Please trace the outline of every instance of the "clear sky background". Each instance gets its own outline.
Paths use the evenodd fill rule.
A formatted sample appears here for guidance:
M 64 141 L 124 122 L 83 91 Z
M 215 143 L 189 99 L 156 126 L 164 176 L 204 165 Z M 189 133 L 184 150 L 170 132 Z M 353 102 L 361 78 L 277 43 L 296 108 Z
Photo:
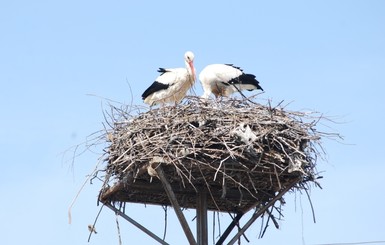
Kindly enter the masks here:
M 232 63 L 255 75 L 266 92 L 260 96 L 261 104 L 270 99 L 276 103 L 283 100 L 290 104 L 286 109 L 318 111 L 337 120 L 340 124 L 329 124 L 330 130 L 342 134 L 346 139 L 341 143 L 325 139 L 323 145 L 327 153 L 327 161 L 320 161 L 318 167 L 324 177 L 321 181 L 323 189 L 312 189 L 311 195 L 318 221 L 314 224 L 306 196 L 298 193 L 285 196 L 287 202 L 279 231 L 271 225 L 263 239 L 257 240 L 260 227 L 258 222 L 246 233 L 252 244 L 317 244 L 351 242 L 384 241 L 385 197 L 385 165 L 384 161 L 385 139 L 385 1 L 229 1 L 15 1 L 0 1 L 0 137 L 1 165 L 0 244 L 87 244 L 88 234 L 87 225 L 93 222 L 99 209 L 96 204 L 100 183 L 86 185 L 72 210 L 72 225 L 68 224 L 67 209 L 87 176 L 93 169 L 101 153 L 99 147 L 76 158 L 72 169 L 72 152 L 66 150 L 86 140 L 89 135 L 103 128 L 103 109 L 108 105 L 102 97 L 125 103 L 142 104 L 140 95 L 156 79 L 158 67 L 184 67 L 183 54 L 188 50 L 195 52 L 195 65 L 198 72 L 210 63 Z M 162 237 L 164 221 L 162 207 L 128 204 L 126 213 Z M 90 244 L 119 244 L 114 213 L 104 208 L 96 226 L 99 233 L 91 238 Z M 119 219 L 123 244 L 156 244 L 153 240 L 123 219 Z M 169 213 L 167 241 L 174 245 L 187 243 L 171 209 Z M 221 217 L 223 231 L 229 219 L 224 213 Z M 186 212 L 189 222 L 194 216 L 194 209 Z M 199 81 L 194 88 L 199 96 L 202 91 Z M 194 222 L 190 222 L 195 232 Z

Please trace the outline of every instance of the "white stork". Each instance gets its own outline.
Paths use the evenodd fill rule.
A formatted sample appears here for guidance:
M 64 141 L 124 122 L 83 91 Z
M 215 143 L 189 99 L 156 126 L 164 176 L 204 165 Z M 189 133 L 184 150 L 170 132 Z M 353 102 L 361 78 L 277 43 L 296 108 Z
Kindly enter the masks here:
M 222 96 L 229 97 L 232 93 L 244 90 L 251 91 L 257 89 L 263 90 L 259 83 L 253 74 L 245 74 L 242 69 L 231 64 L 212 64 L 207 66 L 203 69 L 199 75 L 199 78 L 202 84 L 204 91 L 203 98 L 207 99 L 212 93 L 217 97 Z
M 186 68 L 174 68 L 170 69 L 160 68 L 157 71 L 161 73 L 159 77 L 155 80 L 151 86 L 146 89 L 142 95 L 144 102 L 152 106 L 152 105 L 168 103 L 177 103 L 181 101 L 185 96 L 188 90 L 191 88 L 195 81 L 195 69 L 193 63 L 194 55 L 191 51 L 187 51 L 184 56 Z

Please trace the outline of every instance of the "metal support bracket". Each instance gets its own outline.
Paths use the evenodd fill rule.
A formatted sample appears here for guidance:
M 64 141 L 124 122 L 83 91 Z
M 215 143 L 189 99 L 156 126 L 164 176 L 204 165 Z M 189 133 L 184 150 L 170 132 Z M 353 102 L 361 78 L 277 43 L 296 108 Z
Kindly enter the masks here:
M 155 169 L 161 182 L 162 182 L 164 188 L 171 203 L 184 232 L 190 244 L 190 245 L 194 245 L 197 244 L 189 226 L 182 211 L 181 210 L 180 206 L 170 184 L 164 174 L 164 172 L 160 164 Z
M 125 219 L 132 224 L 154 239 L 163 245 L 169 245 L 168 243 L 163 240 L 146 228 L 122 212 L 111 204 L 109 203 L 104 203 L 104 205 L 111 209 L 113 211 L 120 216 Z

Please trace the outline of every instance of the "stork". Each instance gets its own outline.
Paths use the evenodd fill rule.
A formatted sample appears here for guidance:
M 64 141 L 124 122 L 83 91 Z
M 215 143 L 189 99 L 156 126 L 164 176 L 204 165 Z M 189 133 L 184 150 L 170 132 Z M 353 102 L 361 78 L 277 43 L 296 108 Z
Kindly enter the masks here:
M 186 68 L 159 68 L 157 71 L 161 73 L 152 84 L 151 86 L 146 89 L 142 95 L 144 102 L 152 106 L 152 105 L 170 103 L 177 103 L 181 101 L 185 96 L 188 90 L 191 88 L 195 81 L 195 69 L 193 63 L 194 55 L 191 51 L 187 51 L 184 56 Z
M 231 95 L 232 93 L 237 92 L 244 90 L 252 91 L 253 90 L 259 89 L 263 91 L 262 87 L 261 87 L 253 74 L 245 74 L 242 69 L 231 64 L 212 64 L 207 66 L 203 69 L 199 75 L 199 80 L 200 80 L 204 90 L 203 98 L 207 99 L 212 93 L 217 97 L 223 96 L 227 97 Z

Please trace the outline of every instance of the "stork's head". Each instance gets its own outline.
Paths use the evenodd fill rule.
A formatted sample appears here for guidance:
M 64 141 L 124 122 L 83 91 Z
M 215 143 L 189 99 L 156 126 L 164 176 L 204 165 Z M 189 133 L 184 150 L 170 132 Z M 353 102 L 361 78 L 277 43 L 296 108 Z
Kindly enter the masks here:
M 191 51 L 187 51 L 184 56 L 185 57 L 185 61 L 188 63 L 192 63 L 194 59 L 194 55 Z
M 194 58 L 194 54 L 190 51 L 187 51 L 184 56 L 185 60 L 186 66 L 187 67 L 189 71 L 192 75 L 195 81 L 195 69 L 193 63 Z

